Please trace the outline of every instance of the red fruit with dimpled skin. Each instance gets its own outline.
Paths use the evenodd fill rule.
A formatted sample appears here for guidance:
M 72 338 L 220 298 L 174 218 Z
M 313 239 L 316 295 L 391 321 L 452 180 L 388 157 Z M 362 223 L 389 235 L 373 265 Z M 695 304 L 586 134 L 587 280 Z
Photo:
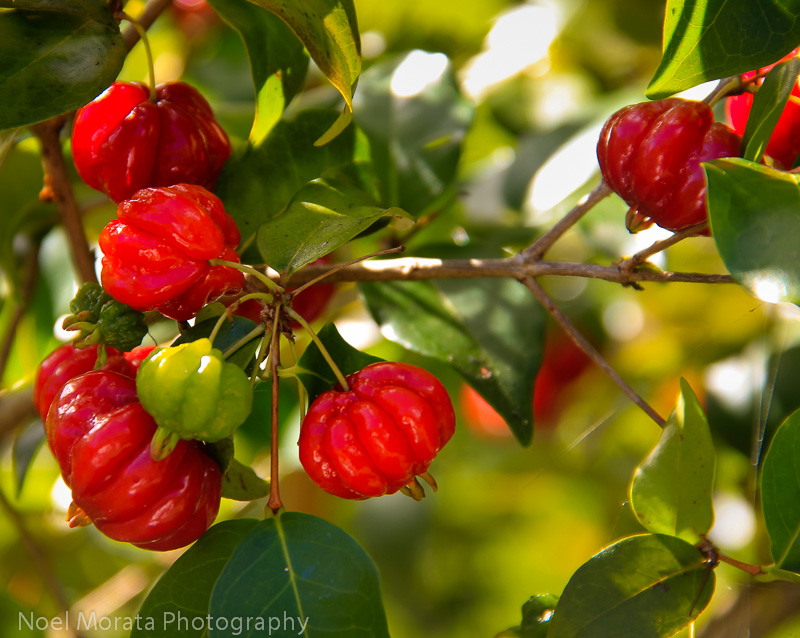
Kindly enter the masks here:
M 725 125 L 714 122 L 711 108 L 704 103 L 672 98 L 627 106 L 613 114 L 604 125 L 597 148 L 598 159 L 603 177 L 608 186 L 632 207 L 628 217 L 634 223 L 628 228 L 633 231 L 643 227 L 643 217 L 667 230 L 677 231 L 707 220 L 706 183 L 701 163 L 723 157 L 739 157 L 741 150 L 741 137 Z
M 105 226 L 98 240 L 103 253 L 101 279 L 104 289 L 117 300 L 141 311 L 157 309 L 164 315 L 179 320 L 189 320 L 205 305 L 224 295 L 240 292 L 245 284 L 242 273 L 230 267 L 209 265 L 208 260 L 217 258 L 240 263 L 235 249 L 241 239 L 238 228 L 217 197 L 200 186 L 179 184 L 168 187 L 143 189 L 119 205 L 116 219 Z
M 72 343 L 67 343 L 57 348 L 46 357 L 39 366 L 34 383 L 34 405 L 41 419 L 45 420 L 51 404 L 65 383 L 80 375 L 93 370 L 97 359 L 98 346 L 94 345 L 81 349 L 75 349 Z M 135 376 L 135 369 L 127 358 L 128 353 L 122 354 L 112 348 L 106 347 L 107 359 L 101 369 L 119 373 L 128 376 Z
M 154 462 L 150 455 L 150 443 L 157 426 L 138 401 L 135 379 L 107 371 L 94 371 L 79 376 L 66 383 L 52 405 L 46 421 L 48 443 L 60 467 L 65 482 L 72 490 L 73 501 L 101 532 L 110 538 L 155 551 L 177 549 L 197 540 L 212 524 L 218 512 L 221 496 L 221 478 L 219 468 L 199 442 L 181 441 L 166 459 Z
M 432 460 L 454 434 L 455 418 L 452 403 L 442 384 L 430 373 L 414 365 L 392 362 L 381 362 L 370 365 L 348 377 L 349 391 L 331 390 L 322 393 L 312 404 L 302 424 L 299 442 L 300 460 L 312 480 L 324 490 L 336 496 L 358 500 L 396 492 L 413 481 L 415 476 L 426 472 Z
M 786 105 L 776 125 L 765 150 L 765 154 L 771 157 L 779 163 L 781 168 L 790 169 L 800 153 L 800 104 L 790 99 Z M 726 115 L 734 130 L 740 134 L 744 133 L 754 98 L 753 94 L 745 93 L 725 99 Z M 741 75 L 744 81 L 754 78 L 756 74 L 765 74 L 775 66 L 775 64 Z M 800 98 L 800 85 L 795 81 L 791 94 L 795 98 Z M 797 55 L 798 50 L 794 50 L 780 61 L 788 60 Z M 758 83 L 764 83 L 762 78 Z
M 216 120 L 209 104 L 193 87 L 181 82 L 161 84 L 156 87 L 156 101 L 151 101 L 149 88 L 145 84 L 116 82 L 93 101 L 77 111 L 72 134 L 72 155 L 78 173 L 89 186 L 105 193 L 116 203 L 127 199 L 142 188 L 187 183 L 213 188 L 220 171 L 231 153 L 231 146 L 227 136 Z

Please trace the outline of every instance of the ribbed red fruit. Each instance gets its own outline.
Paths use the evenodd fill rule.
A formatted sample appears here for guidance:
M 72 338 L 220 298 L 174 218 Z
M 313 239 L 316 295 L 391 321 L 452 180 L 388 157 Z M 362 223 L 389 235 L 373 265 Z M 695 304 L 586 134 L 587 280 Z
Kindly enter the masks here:
M 711 108 L 705 103 L 671 98 L 663 100 L 626 106 L 611 116 L 603 127 L 597 147 L 597 155 L 603 177 L 608 186 L 630 205 L 626 224 L 631 232 L 645 228 L 653 223 L 668 230 L 677 231 L 707 220 L 706 181 L 701 163 L 719 158 L 740 156 L 742 138 L 726 125 L 715 122 Z
M 149 447 L 157 424 L 138 402 L 135 379 L 108 371 L 94 371 L 76 377 L 66 383 L 52 405 L 46 421 L 47 438 L 65 482 L 72 490 L 74 506 L 71 510 L 84 523 L 92 522 L 100 532 L 115 540 L 127 542 L 146 549 L 163 551 L 180 548 L 198 539 L 212 524 L 218 512 L 221 496 L 221 476 L 218 466 L 205 451 L 201 443 L 181 440 L 165 460 L 153 461 Z
M 455 427 L 454 410 L 448 394 L 438 379 L 423 369 L 405 363 L 382 362 L 372 364 L 346 378 L 350 391 L 330 390 L 323 393 L 312 403 L 302 424 L 299 442 L 300 460 L 310 477 L 324 490 L 334 495 L 350 499 L 362 499 L 394 493 L 413 482 L 415 476 L 425 473 L 433 459 L 453 435 Z

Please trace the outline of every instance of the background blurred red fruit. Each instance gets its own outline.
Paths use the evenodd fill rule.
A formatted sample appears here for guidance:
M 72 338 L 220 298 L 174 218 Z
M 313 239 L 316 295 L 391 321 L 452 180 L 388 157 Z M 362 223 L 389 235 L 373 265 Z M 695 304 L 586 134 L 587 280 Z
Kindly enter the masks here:
M 779 163 L 781 168 L 790 169 L 800 153 L 800 104 L 790 99 L 778 121 L 767 145 L 765 153 Z M 744 133 L 754 98 L 752 93 L 747 92 L 742 94 L 728 98 L 725 103 L 726 115 L 734 130 L 740 134 Z M 758 74 L 765 74 L 775 66 L 775 64 L 757 70 L 743 74 L 742 79 L 746 81 L 752 79 Z M 800 99 L 800 85 L 795 81 L 791 95 Z M 796 49 L 780 61 L 788 60 L 797 55 L 798 50 Z M 756 80 L 757 85 L 763 84 L 763 78 Z

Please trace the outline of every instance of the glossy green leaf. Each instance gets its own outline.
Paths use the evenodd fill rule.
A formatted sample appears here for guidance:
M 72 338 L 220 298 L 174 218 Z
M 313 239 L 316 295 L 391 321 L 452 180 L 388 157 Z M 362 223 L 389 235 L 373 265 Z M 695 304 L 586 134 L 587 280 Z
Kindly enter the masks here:
M 777 567 L 786 570 L 800 573 L 800 411 L 796 411 L 785 420 L 774 436 L 763 462 L 763 470 L 761 480 L 761 499 L 765 524 L 770 541 L 772 557 Z
M 363 181 L 354 166 L 345 170 L 334 170 L 311 182 L 299 190 L 284 212 L 262 225 L 257 234 L 258 249 L 266 264 L 283 274 L 290 274 L 341 246 L 365 230 L 382 217 L 409 217 L 402 209 L 384 207 L 377 203 L 371 194 L 364 190 Z
M 473 119 L 473 107 L 459 93 L 450 64 L 443 53 L 431 54 L 419 50 L 373 66 L 364 73 L 355 102 L 357 122 L 369 139 L 373 163 L 379 180 L 382 202 L 403 208 L 415 216 L 421 215 L 452 187 L 457 175 L 457 168 L 464 137 Z
M 711 529 L 714 517 L 712 498 L 716 462 L 715 451 L 706 415 L 696 396 L 686 381 L 681 379 L 681 395 L 677 406 L 669 418 L 656 447 L 635 472 L 631 487 L 631 504 L 640 523 L 649 531 L 677 536 L 689 542 L 696 543 Z
M 333 323 L 327 323 L 318 333 L 318 337 L 333 360 L 345 376 L 355 373 L 370 364 L 382 361 L 382 359 L 365 353 L 352 346 L 343 339 Z M 309 395 L 309 402 L 313 402 L 319 394 L 333 387 L 337 381 L 335 376 L 316 343 L 312 342 L 304 351 L 298 362 L 298 377 Z
M 327 171 L 352 161 L 355 145 L 355 136 L 352 128 L 338 136 L 336 140 L 322 147 L 314 147 L 314 141 L 328 129 L 337 115 L 332 110 L 307 110 L 299 113 L 294 120 L 279 122 L 259 144 L 246 144 L 239 147 L 225 165 L 219 178 L 215 193 L 220 197 L 241 231 L 244 248 L 253 243 L 259 226 L 280 213 L 292 200 L 301 188 Z
M 572 576 L 559 600 L 550 624 L 548 638 L 587 638 L 591 637 L 616 638 L 660 638 L 672 635 L 693 621 L 708 604 L 715 588 L 715 575 L 698 549 L 682 540 L 672 536 L 647 534 L 626 538 L 610 546 L 581 566 Z
M 360 38 L 353 0 L 295 0 L 288 2 L 281 0 L 249 0 L 255 4 L 273 12 L 287 24 L 303 44 L 321 71 L 341 94 L 346 104 L 344 111 L 336 120 L 316 141 L 317 146 L 328 143 L 343 131 L 352 119 L 352 99 L 361 69 Z
M 271 12 L 251 3 L 232 0 L 211 0 L 210 4 L 240 35 L 246 47 L 256 93 L 256 113 L 249 140 L 253 144 L 260 144 L 280 119 L 286 107 L 301 88 L 307 72 L 309 59 L 304 47 L 285 23 Z
M 113 82 L 122 67 L 125 55 L 125 45 L 108 4 L 87 0 L 47 0 L 41 3 L 28 0 L 24 2 L 2 2 L 0 6 L 15 7 L 9 11 L 0 12 L 0 75 L 0 130 L 38 122 L 68 112 L 87 103 Z
M 507 422 L 521 444 L 528 445 L 533 437 L 532 387 L 541 362 L 544 339 L 545 312 L 521 284 L 512 280 L 488 279 L 442 280 L 435 282 L 399 282 L 358 284 L 370 311 L 379 324 L 385 337 L 409 349 L 453 365 Z
M 213 343 L 214 348 L 224 352 L 249 334 L 256 328 L 256 324 L 250 320 L 239 316 L 233 316 L 230 321 L 225 319 Z M 246 370 L 251 364 L 262 335 L 253 337 L 231 354 L 226 360 Z M 172 344 L 176 346 L 209 337 L 217 322 L 217 318 L 215 317 L 203 321 L 188 329 Z
M 223 522 L 213 526 L 192 546 L 174 562 L 167 572 L 163 574 L 148 595 L 138 613 L 140 619 L 131 634 L 131 638 L 201 638 L 207 636 L 207 622 L 196 621 L 193 629 L 192 620 L 208 617 L 213 589 L 221 573 L 245 537 L 256 528 L 258 521 L 254 519 L 239 519 Z M 178 623 L 179 615 L 188 621 Z
M 252 626 L 241 633 L 242 638 L 262 637 L 272 628 L 273 636 L 301 635 L 311 638 L 388 638 L 388 630 L 381 597 L 377 570 L 368 556 L 354 540 L 340 529 L 323 520 L 306 514 L 290 512 L 260 522 L 239 545 L 217 581 L 211 599 L 210 614 L 214 617 L 254 619 Z M 209 636 L 213 638 L 227 638 L 231 633 L 212 625 Z
M 800 71 L 800 59 L 794 58 L 774 67 L 768 74 L 754 98 L 743 137 L 742 148 L 742 155 L 745 159 L 759 162 L 766 148 L 767 144 L 797 82 Z
M 727 269 L 735 279 L 764 301 L 775 302 L 783 300 L 795 302 L 800 301 L 800 262 L 797 258 L 797 238 L 800 234 L 800 195 L 799 176 L 738 159 L 722 159 L 704 164 L 708 182 L 709 220 L 718 251 Z
M 16 481 L 17 488 L 16 493 L 18 498 L 22 491 L 29 467 L 46 438 L 45 430 L 41 421 L 36 419 L 18 432 L 17 436 L 15 437 L 12 449 L 12 468 Z
M 748 0 L 744 2 L 730 2 L 726 0 L 668 0 L 665 13 L 662 61 L 647 89 L 647 96 L 652 99 L 660 99 L 707 81 L 739 74 L 772 64 L 795 48 L 800 39 L 800 0 Z
M 235 459 L 233 459 L 223 477 L 222 482 L 222 497 L 233 500 L 242 501 L 251 501 L 265 497 L 269 494 L 270 483 L 258 476 L 252 468 L 243 464 Z

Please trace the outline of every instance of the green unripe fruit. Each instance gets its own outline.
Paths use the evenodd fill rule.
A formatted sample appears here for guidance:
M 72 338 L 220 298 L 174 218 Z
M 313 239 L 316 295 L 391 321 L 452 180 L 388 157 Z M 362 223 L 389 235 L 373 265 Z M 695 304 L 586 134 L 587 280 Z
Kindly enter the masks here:
M 230 436 L 244 421 L 251 411 L 253 395 L 249 380 L 241 368 L 223 360 L 221 352 L 213 348 L 210 339 L 203 338 L 193 342 L 156 350 L 143 362 L 137 376 L 137 391 L 140 402 L 146 411 L 152 415 L 159 427 L 153 439 L 151 450 L 154 458 L 165 458 L 180 438 L 215 442 Z

